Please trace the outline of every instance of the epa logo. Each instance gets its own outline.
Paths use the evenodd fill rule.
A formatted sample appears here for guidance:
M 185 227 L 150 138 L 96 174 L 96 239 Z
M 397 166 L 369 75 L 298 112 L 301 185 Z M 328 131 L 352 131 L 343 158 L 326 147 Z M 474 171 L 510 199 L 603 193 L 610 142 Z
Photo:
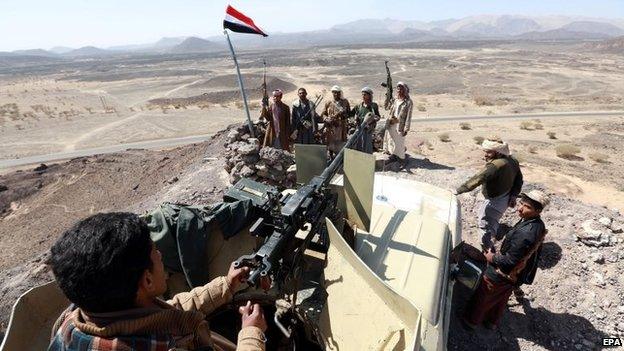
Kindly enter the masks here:
M 614 347 L 619 346 L 623 346 L 624 344 L 621 338 L 603 338 L 602 341 L 602 345 L 605 346 L 609 346 Z

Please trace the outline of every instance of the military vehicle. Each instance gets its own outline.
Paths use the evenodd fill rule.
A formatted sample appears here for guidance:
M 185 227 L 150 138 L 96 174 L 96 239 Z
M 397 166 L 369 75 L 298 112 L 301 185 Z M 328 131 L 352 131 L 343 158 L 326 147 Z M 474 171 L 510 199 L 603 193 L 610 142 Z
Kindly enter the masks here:
M 422 182 L 386 174 L 375 174 L 375 156 L 348 149 L 363 128 L 361 126 L 327 168 L 325 147 L 316 145 L 296 145 L 297 177 L 301 187 L 280 192 L 261 184 L 244 179 L 224 193 L 226 201 L 251 200 L 259 211 L 252 225 L 227 241 L 220 235 L 211 235 L 208 241 L 206 267 L 208 280 L 225 273 L 232 261 L 252 268 L 247 287 L 234 295 L 233 301 L 210 316 L 212 330 L 235 341 L 240 321 L 237 309 L 249 299 L 261 303 L 269 323 L 267 349 L 348 350 L 446 350 L 454 280 L 451 253 L 461 242 L 461 226 L 458 200 L 448 191 Z M 45 349 L 49 341 L 51 326 L 68 303 L 54 281 L 32 289 L 20 297 L 15 305 L 1 351 Z M 189 287 L 183 273 L 172 273 L 168 283 L 172 293 Z M 273 287 L 267 292 L 256 288 L 262 277 L 272 277 Z

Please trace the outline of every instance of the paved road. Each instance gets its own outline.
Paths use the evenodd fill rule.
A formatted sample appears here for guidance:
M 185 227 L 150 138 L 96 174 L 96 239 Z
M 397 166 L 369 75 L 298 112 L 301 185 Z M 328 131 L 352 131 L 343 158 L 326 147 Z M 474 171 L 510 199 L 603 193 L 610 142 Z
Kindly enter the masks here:
M 0 169 L 21 166 L 25 165 L 43 163 L 64 160 L 79 157 L 90 156 L 98 154 L 104 154 L 124 151 L 128 149 L 159 149 L 195 143 L 202 142 L 208 139 L 213 134 L 207 134 L 203 135 L 191 136 L 186 137 L 167 139 L 161 139 L 123 144 L 94 148 L 63 152 L 44 155 L 29 156 L 21 158 L 0 160 Z
M 31 156 L 15 159 L 0 160 L 0 169 L 20 166 L 64 160 L 79 157 L 110 153 L 122 151 L 133 148 L 142 149 L 159 149 L 188 144 L 201 142 L 206 140 L 211 136 L 207 134 L 179 138 L 163 139 L 123 144 L 64 152 L 44 155 Z M 620 116 L 624 117 L 624 111 L 600 111 L 592 112 L 585 111 L 583 112 L 566 112 L 525 114 L 493 115 L 453 116 L 435 116 L 423 118 L 414 118 L 411 124 L 420 124 L 432 122 L 446 122 L 463 121 L 486 120 L 511 119 L 554 118 L 579 117 L 616 117 Z

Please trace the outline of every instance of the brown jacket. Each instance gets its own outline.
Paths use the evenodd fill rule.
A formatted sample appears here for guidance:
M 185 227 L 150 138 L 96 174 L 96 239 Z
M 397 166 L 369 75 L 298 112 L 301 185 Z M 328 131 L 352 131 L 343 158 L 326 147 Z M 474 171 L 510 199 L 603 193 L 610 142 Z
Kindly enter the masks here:
M 158 299 L 154 302 L 161 308 L 139 308 L 111 313 L 86 313 L 79 308 L 62 315 L 56 323 L 53 329 L 53 336 L 68 318 L 72 324 L 81 331 L 87 334 L 110 340 L 118 336 L 154 334 L 165 335 L 171 335 L 175 339 L 176 349 L 191 350 L 208 346 L 218 351 L 228 351 L 232 350 L 247 351 L 265 351 L 264 334 L 260 329 L 255 327 L 246 327 L 239 332 L 237 346 L 215 333 L 211 333 L 205 316 L 232 299 L 232 293 L 225 277 L 219 277 L 205 285 L 177 295 L 167 302 Z
M 280 145 L 283 150 L 289 150 L 290 142 L 291 126 L 290 109 L 287 105 L 280 101 L 277 106 L 277 108 L 281 109 L 281 118 L 279 121 L 279 135 L 277 135 L 279 139 Z M 264 147 L 268 146 L 272 148 L 276 134 L 273 117 L 273 108 L 275 103 L 271 103 L 268 110 L 268 116 L 269 126 L 267 129 L 264 140 L 263 145 Z

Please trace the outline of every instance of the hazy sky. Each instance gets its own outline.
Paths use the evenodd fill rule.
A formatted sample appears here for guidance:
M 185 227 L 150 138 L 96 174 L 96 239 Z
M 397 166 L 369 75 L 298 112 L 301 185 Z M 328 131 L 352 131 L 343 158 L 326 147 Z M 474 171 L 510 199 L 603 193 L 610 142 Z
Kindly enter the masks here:
M 221 33 L 224 11 L 228 3 L 254 19 L 256 24 L 268 32 L 292 32 L 327 28 L 333 25 L 364 18 L 390 18 L 427 21 L 483 14 L 566 15 L 618 18 L 624 17 L 624 0 L 400 0 L 364 0 L 350 1 L 328 0 L 247 0 L 231 1 L 209 0 L 0 0 L 0 51 L 61 46 L 77 47 L 91 45 L 102 47 L 124 44 L 133 44 L 153 42 L 164 36 L 208 36 Z

